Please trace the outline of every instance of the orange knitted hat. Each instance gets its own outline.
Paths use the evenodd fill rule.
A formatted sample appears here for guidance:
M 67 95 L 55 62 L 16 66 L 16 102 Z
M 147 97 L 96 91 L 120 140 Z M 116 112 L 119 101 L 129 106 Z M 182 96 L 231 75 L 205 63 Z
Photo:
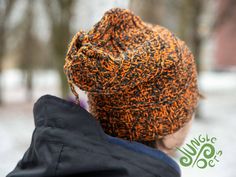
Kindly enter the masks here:
M 88 33 L 81 31 L 74 36 L 70 45 L 66 58 L 64 68 L 65 73 L 72 91 L 78 99 L 78 95 L 73 87 L 76 86 L 83 90 L 88 92 L 90 111 L 95 118 L 99 120 L 105 132 L 110 135 L 126 139 L 140 141 L 152 141 L 156 139 L 175 132 L 185 125 L 191 118 L 198 102 L 199 94 L 197 84 L 197 76 L 194 58 L 187 46 L 172 33 L 165 28 L 157 25 L 155 26 L 145 23 L 138 17 L 128 10 L 116 8 L 108 11 L 103 17 Z

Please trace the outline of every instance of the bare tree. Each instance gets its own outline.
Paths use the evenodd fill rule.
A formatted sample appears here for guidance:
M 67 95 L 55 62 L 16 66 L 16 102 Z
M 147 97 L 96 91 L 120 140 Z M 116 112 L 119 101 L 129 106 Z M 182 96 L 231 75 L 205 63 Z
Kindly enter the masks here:
M 3 58 L 5 53 L 6 47 L 6 31 L 7 19 L 9 18 L 9 14 L 10 15 L 15 2 L 15 0 L 1 0 L 0 5 L 4 6 L 4 8 L 1 8 L 0 13 L 0 46 L 0 106 L 2 103 L 2 78 L 3 62 Z
M 199 31 L 200 25 L 200 17 L 202 13 L 204 5 L 204 0 L 181 0 L 180 13 L 180 18 L 179 23 L 180 21 L 179 28 L 179 34 L 181 39 L 185 41 L 190 48 L 194 56 L 196 62 L 197 68 L 198 73 L 200 73 L 201 69 L 200 55 L 201 51 L 202 38 Z M 201 112 L 201 104 L 199 104 L 197 109 L 195 115 L 196 118 L 200 118 L 202 117 Z
M 54 59 L 55 57 L 56 68 L 60 75 L 62 96 L 65 98 L 67 96 L 68 92 L 67 79 L 65 75 L 63 70 L 64 60 L 71 34 L 70 31 L 70 26 L 72 14 L 73 6 L 75 2 L 74 0 L 67 0 L 51 1 L 45 0 L 45 5 L 49 19 L 50 19 L 51 29 L 51 43 Z
M 35 53 L 36 47 L 36 41 L 33 32 L 34 12 L 33 14 L 34 1 L 30 0 L 28 0 L 26 10 L 21 22 L 21 29 L 22 33 L 20 45 L 19 50 L 19 62 L 20 60 L 19 67 L 23 70 L 25 77 L 26 94 L 26 98 L 29 102 L 30 101 L 32 100 L 33 86 L 33 70 L 35 65 L 35 61 L 36 51 Z
M 180 12 L 179 18 L 180 16 L 179 23 L 179 34 L 180 38 L 186 42 L 191 49 L 193 53 L 196 60 L 198 73 L 200 70 L 200 55 L 201 43 L 202 41 L 201 36 L 199 32 L 200 22 L 200 17 L 202 13 L 204 4 L 204 0 L 181 0 L 180 9 L 179 8 Z

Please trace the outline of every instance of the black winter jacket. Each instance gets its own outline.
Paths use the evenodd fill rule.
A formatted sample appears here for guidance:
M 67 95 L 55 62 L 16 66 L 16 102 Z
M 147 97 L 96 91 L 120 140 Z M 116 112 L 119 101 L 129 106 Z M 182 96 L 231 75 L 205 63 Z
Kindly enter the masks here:
M 171 177 L 179 177 L 180 173 L 179 166 L 170 157 L 158 150 L 153 149 L 136 142 L 132 142 L 109 136 L 105 134 L 98 122 L 86 110 L 75 104 L 50 95 L 45 95 L 38 100 L 34 106 L 35 129 L 32 136 L 32 141 L 30 146 L 13 171 L 6 176 L 9 177 L 75 177 L 79 176 L 88 177 Z

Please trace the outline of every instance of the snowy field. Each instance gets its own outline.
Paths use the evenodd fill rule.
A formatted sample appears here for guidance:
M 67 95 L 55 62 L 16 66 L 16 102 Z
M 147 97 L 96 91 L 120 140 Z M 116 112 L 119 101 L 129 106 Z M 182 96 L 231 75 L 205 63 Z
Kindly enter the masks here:
M 235 164 L 236 166 L 236 138 L 235 134 L 236 124 L 236 73 L 203 73 L 200 78 L 200 84 L 202 93 L 205 95 L 206 99 L 200 102 L 200 111 L 202 115 L 202 119 L 194 121 L 193 126 L 186 142 L 195 137 L 197 137 L 201 134 L 206 134 L 217 138 L 216 145 L 217 149 L 222 149 L 223 153 L 215 167 L 211 168 L 201 169 L 189 167 L 181 167 L 183 177 L 234 177 L 236 173 Z M 27 103 L 24 99 L 25 91 L 20 81 L 23 77 L 19 71 L 15 70 L 13 71 L 9 71 L 3 75 L 3 81 L 5 86 L 4 95 L 5 104 L 0 109 L 0 157 L 1 161 L 0 168 L 0 177 L 4 177 L 7 173 L 13 169 L 18 161 L 23 155 L 30 143 L 31 139 L 31 135 L 34 128 L 32 111 L 33 105 L 37 98 L 44 94 L 52 94 L 58 96 L 60 96 L 58 89 L 58 75 L 52 71 L 35 73 L 33 101 Z

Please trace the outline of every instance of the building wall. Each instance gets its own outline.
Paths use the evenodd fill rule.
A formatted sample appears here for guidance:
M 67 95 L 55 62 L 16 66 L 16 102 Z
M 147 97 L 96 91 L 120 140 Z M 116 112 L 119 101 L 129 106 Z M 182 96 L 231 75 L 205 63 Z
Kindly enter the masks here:
M 236 70 L 236 5 L 235 0 L 219 0 L 218 14 L 220 19 L 217 26 L 216 37 L 216 45 L 215 58 L 216 56 L 215 65 L 215 69 L 222 70 Z

